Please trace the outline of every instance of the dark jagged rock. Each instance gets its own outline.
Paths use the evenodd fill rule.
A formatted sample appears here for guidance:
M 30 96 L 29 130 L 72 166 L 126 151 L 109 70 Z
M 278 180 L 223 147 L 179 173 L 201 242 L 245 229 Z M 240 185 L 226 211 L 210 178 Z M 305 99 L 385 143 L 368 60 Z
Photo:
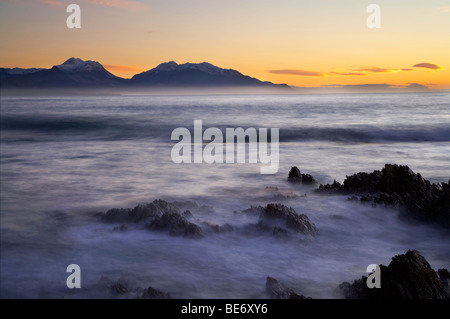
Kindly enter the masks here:
M 99 288 L 113 296 L 120 295 L 130 295 L 131 298 L 134 293 L 133 289 L 130 289 L 129 285 L 127 281 L 123 279 L 120 279 L 116 281 L 113 281 L 109 278 L 105 276 L 102 276 L 98 282 L 97 284 Z
M 251 207 L 247 209 L 242 211 L 242 213 L 249 214 L 259 215 L 264 211 L 264 207 L 260 206 L 251 206 Z
M 123 225 L 114 227 L 114 230 L 126 230 L 128 226 L 124 223 L 131 223 L 145 225 L 148 229 L 157 230 L 167 230 L 170 234 L 175 236 L 182 235 L 188 237 L 198 238 L 203 237 L 203 231 L 201 227 L 187 220 L 192 217 L 191 212 L 187 210 L 182 213 L 177 205 L 161 200 L 156 200 L 151 203 L 143 204 L 138 205 L 132 209 L 119 209 L 115 208 L 107 211 L 105 214 L 101 214 L 100 217 L 102 221 L 111 222 L 122 222 Z M 189 203 L 192 207 L 193 203 L 189 202 Z
M 131 211 L 131 209 L 122 209 L 114 208 L 109 210 L 104 214 L 100 214 L 102 221 L 111 222 L 121 222 L 128 221 L 129 219 L 129 214 Z
M 320 184 L 318 189 L 315 191 L 325 193 L 325 192 L 329 193 L 343 191 L 341 191 L 343 185 L 335 180 L 334 180 L 332 184 L 326 184 L 324 185 Z
M 289 237 L 290 232 L 296 233 L 300 233 L 313 236 L 317 235 L 319 231 L 313 222 L 311 222 L 307 216 L 303 214 L 298 214 L 294 209 L 281 204 L 270 203 L 265 207 L 258 206 L 258 207 L 253 206 L 241 212 L 244 213 L 259 215 L 259 219 L 256 225 L 256 231 L 271 232 L 276 238 L 285 238 Z
M 156 218 L 151 221 L 148 225 L 148 229 L 159 230 L 168 230 L 171 235 L 177 236 L 182 235 L 188 237 L 200 238 L 204 236 L 203 231 L 199 226 L 195 224 L 188 221 L 185 217 L 178 213 L 174 212 L 165 212 L 160 218 Z
M 293 182 L 299 182 L 305 184 L 311 184 L 316 182 L 314 178 L 309 174 L 304 174 L 295 166 L 296 167 L 291 167 L 291 169 L 288 176 L 288 181 Z
M 143 293 L 141 297 L 143 299 L 170 299 L 172 298 L 170 294 L 169 293 L 165 293 L 154 288 L 150 286 L 143 292 Z
M 260 215 L 260 220 L 265 221 L 272 219 L 284 219 L 286 227 L 293 231 L 309 235 L 317 235 L 318 231 L 317 227 L 309 219 L 305 214 L 297 214 L 294 209 L 281 204 L 268 204 L 265 208 Z
M 128 286 L 120 282 L 116 282 L 111 285 L 111 291 L 116 294 L 125 294 L 129 292 Z
M 266 282 L 266 286 L 265 288 L 267 296 L 271 299 L 311 299 L 311 297 L 305 297 L 304 295 L 300 295 L 290 288 L 287 287 L 282 284 L 275 279 L 271 277 L 267 277 Z
M 350 194 L 360 194 L 360 201 L 371 202 L 377 204 L 394 205 L 400 207 L 402 212 L 420 219 L 430 221 L 436 221 L 450 228 L 450 183 L 435 184 L 425 179 L 419 174 L 415 173 L 407 166 L 392 164 L 386 164 L 384 168 L 380 171 L 377 170 L 371 173 L 359 173 L 346 177 L 343 184 L 336 182 L 326 185 L 320 185 L 316 191 L 327 193 Z
M 406 254 L 394 256 L 391 262 L 388 266 L 380 265 L 381 276 L 381 288 L 375 288 L 369 289 L 366 284 L 367 278 L 363 275 L 361 279 L 355 280 L 352 284 L 345 282 L 339 285 L 338 289 L 346 299 L 443 299 L 448 298 L 441 281 L 438 275 L 431 267 L 425 258 L 416 250 L 408 250 Z
M 447 269 L 443 268 L 444 269 L 438 269 L 437 273 L 444 289 L 449 297 L 450 297 L 450 273 Z
M 180 209 L 172 203 L 167 202 L 163 200 L 155 200 L 151 203 L 145 204 L 141 204 L 135 207 L 129 214 L 131 221 L 138 223 L 145 220 L 159 218 L 165 213 L 169 212 L 172 213 L 180 213 Z

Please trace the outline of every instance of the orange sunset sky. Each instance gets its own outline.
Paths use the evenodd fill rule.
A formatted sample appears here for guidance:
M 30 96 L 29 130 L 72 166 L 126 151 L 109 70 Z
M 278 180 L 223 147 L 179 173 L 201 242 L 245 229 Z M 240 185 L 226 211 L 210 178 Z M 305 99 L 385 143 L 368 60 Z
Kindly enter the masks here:
M 205 61 L 223 68 L 232 68 L 261 80 L 304 87 L 364 84 L 389 84 L 395 86 L 407 86 L 414 82 L 433 89 L 450 90 L 450 1 L 430 0 L 391 0 L 387 1 L 323 0 L 312 1 L 284 0 L 151 0 L 0 0 L 1 49 L 0 54 L 0 67 L 51 67 L 73 57 L 101 62 L 112 74 L 127 78 L 168 61 L 199 63 Z M 376 2 L 381 8 L 381 29 L 369 29 L 366 24 L 367 6 Z M 81 6 L 81 29 L 68 29 L 66 8 L 71 2 Z

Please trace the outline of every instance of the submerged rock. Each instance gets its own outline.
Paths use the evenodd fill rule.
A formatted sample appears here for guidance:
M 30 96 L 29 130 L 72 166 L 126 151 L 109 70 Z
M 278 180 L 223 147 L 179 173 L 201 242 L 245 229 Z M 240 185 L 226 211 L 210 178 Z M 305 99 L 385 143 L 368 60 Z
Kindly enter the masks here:
M 430 221 L 436 221 L 450 228 L 450 185 L 446 183 L 439 184 L 435 184 L 425 179 L 419 174 L 414 173 L 409 167 L 395 164 L 386 164 L 384 168 L 380 171 L 377 170 L 371 173 L 364 173 L 362 172 L 346 177 L 342 185 L 334 180 L 334 184 L 320 185 L 316 191 L 326 193 L 351 194 L 359 194 L 361 201 L 377 204 L 396 205 L 400 207 L 402 212 L 420 219 Z
M 290 288 L 287 287 L 275 279 L 271 277 L 267 277 L 266 280 L 266 284 L 265 288 L 268 298 L 273 299 L 311 299 L 311 297 L 305 297 L 304 295 L 300 295 Z
M 394 256 L 391 262 L 388 266 L 380 265 L 381 277 L 381 288 L 375 288 L 369 289 L 366 284 L 367 278 L 363 275 L 361 279 L 355 280 L 352 284 L 345 282 L 339 285 L 338 289 L 346 299 L 446 299 L 448 296 L 438 275 L 431 267 L 425 258 L 417 250 L 408 250 L 406 254 Z
M 316 182 L 314 178 L 309 174 L 304 174 L 295 166 L 296 167 L 291 167 L 291 169 L 288 176 L 288 181 L 293 182 L 297 182 L 305 184 L 311 184 Z

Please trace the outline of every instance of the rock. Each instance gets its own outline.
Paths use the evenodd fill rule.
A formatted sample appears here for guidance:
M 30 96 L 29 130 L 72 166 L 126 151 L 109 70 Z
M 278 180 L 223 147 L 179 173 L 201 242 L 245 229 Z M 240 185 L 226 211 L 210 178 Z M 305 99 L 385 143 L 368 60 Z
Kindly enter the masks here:
M 259 215 L 264 211 L 264 207 L 260 206 L 251 206 L 251 207 L 247 209 L 242 211 L 242 213 L 248 214 Z
M 163 200 L 155 200 L 151 203 L 145 204 L 141 204 L 135 207 L 129 214 L 131 221 L 138 223 L 143 221 L 155 219 L 160 218 L 163 214 L 168 212 L 171 213 L 180 213 L 180 209 L 172 203 L 167 202 Z
M 128 281 L 123 278 L 121 278 L 116 281 L 111 280 L 110 277 L 102 276 L 98 282 L 97 286 L 102 292 L 104 294 L 106 293 L 109 298 L 132 299 L 168 299 L 172 298 L 169 293 L 165 293 L 154 288 L 150 286 L 145 290 L 140 287 L 130 287 Z
M 114 282 L 116 283 L 112 283 L 110 288 L 113 293 L 118 294 L 125 294 L 129 292 L 128 286 L 123 283 L 119 282 Z
M 450 295 L 450 274 L 448 270 L 444 268 L 438 270 L 437 273 L 444 289 L 446 292 L 449 297 Z
M 102 221 L 109 222 L 124 222 L 129 220 L 129 214 L 131 210 L 132 209 L 126 209 L 114 208 L 109 210 L 104 214 L 99 215 Z
M 302 174 L 300 170 L 295 166 L 296 167 L 291 167 L 291 169 L 288 176 L 288 181 L 293 182 L 299 182 L 305 184 L 311 184 L 316 182 L 314 178 L 309 174 Z
M 341 192 L 342 190 L 342 184 L 334 180 L 332 184 L 328 184 L 324 185 L 320 184 L 318 189 L 316 189 L 316 192 L 330 193 L 337 192 Z
M 439 277 L 426 260 L 417 250 L 408 250 L 406 254 L 393 257 L 391 262 L 388 266 L 380 265 L 381 275 L 381 288 L 375 288 L 369 289 L 366 284 L 367 278 L 363 275 L 361 279 L 356 280 L 351 284 L 347 282 L 342 283 L 338 288 L 346 299 L 444 299 L 448 298 L 441 281 Z
M 197 225 L 189 221 L 188 218 L 193 218 L 191 211 L 185 210 L 182 214 L 177 205 L 161 200 L 155 200 L 151 203 L 143 204 L 138 205 L 132 209 L 119 209 L 115 208 L 108 211 L 100 216 L 102 221 L 113 222 L 122 222 L 123 225 L 114 227 L 114 230 L 125 231 L 128 227 L 126 222 L 144 225 L 149 229 L 156 230 L 167 230 L 172 235 L 177 236 L 182 235 L 188 237 L 198 238 L 203 237 L 203 230 Z M 185 203 L 178 203 L 179 205 L 184 204 L 192 206 L 195 205 L 191 202 L 187 202 Z
M 118 281 L 113 281 L 109 278 L 105 276 L 102 276 L 98 282 L 97 284 L 99 288 L 100 288 L 104 291 L 105 291 L 111 295 L 130 295 L 134 292 L 129 288 L 128 282 L 126 280 L 122 279 L 116 280 Z
M 203 231 L 199 226 L 195 224 L 188 221 L 185 217 L 178 213 L 174 212 L 166 212 L 159 218 L 154 219 L 148 224 L 148 228 L 154 230 L 168 230 L 171 235 L 176 236 L 181 235 L 187 237 L 200 238 L 204 236 Z
M 207 222 L 203 222 L 202 224 L 208 227 L 213 231 L 217 233 L 222 233 L 229 232 L 233 230 L 232 226 L 228 224 L 220 225 L 215 224 L 211 224 Z
M 267 277 L 266 282 L 266 286 L 265 288 L 267 296 L 271 299 L 311 299 L 311 297 L 305 297 L 304 295 L 300 295 L 293 290 L 285 286 L 281 283 L 276 280 L 276 279 L 269 277 Z
M 170 294 L 169 293 L 165 293 L 154 288 L 150 286 L 143 292 L 143 293 L 141 297 L 143 299 L 170 299 L 172 298 Z
M 301 234 L 314 236 L 320 233 L 314 223 L 310 221 L 306 215 L 302 214 L 299 215 L 294 209 L 278 203 L 270 203 L 266 207 L 258 206 L 253 206 L 241 212 L 244 213 L 255 215 L 259 217 L 258 221 L 256 225 L 249 225 L 246 229 L 255 229 L 259 232 L 270 232 L 277 238 L 282 239 L 290 237 L 290 233 L 301 233 Z
M 273 230 L 272 234 L 278 239 L 286 239 L 290 237 L 289 234 L 289 233 L 286 229 L 277 226 L 273 228 Z
M 308 217 L 304 214 L 298 215 L 294 209 L 281 204 L 268 204 L 263 210 L 260 215 L 260 221 L 267 221 L 273 219 L 280 219 L 285 220 L 285 225 L 288 229 L 301 233 L 314 236 L 314 235 L 318 234 L 318 230 L 314 223 L 311 222 Z
M 364 173 L 362 172 L 346 177 L 343 184 L 334 181 L 332 185 L 320 185 L 316 191 L 324 193 L 353 194 L 361 194 L 361 201 L 379 204 L 399 206 L 404 216 L 412 216 L 420 220 L 433 221 L 438 222 L 446 227 L 450 227 L 450 183 L 434 184 L 415 173 L 407 166 L 392 164 L 386 164 L 384 168 L 380 171 L 377 170 L 371 173 Z
M 193 216 L 192 214 L 189 210 L 185 210 L 187 211 L 184 211 L 182 215 L 184 216 L 182 217 L 188 218 L 192 218 Z
M 120 225 L 122 226 L 117 226 L 112 229 L 115 231 L 124 231 L 128 229 L 128 226 L 125 224 Z

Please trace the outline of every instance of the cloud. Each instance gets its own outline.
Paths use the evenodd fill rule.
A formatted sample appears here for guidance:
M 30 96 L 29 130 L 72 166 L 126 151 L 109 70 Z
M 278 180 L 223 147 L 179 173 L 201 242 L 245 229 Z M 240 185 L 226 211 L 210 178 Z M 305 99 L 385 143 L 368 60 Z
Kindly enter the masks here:
M 412 67 L 421 68 L 426 68 L 434 70 L 438 70 L 443 68 L 442 67 L 438 65 L 430 63 L 418 63 L 420 64 L 416 64 Z
M 373 73 L 396 73 L 401 71 L 404 69 L 391 69 L 383 68 L 372 66 L 368 67 L 366 67 L 357 69 L 357 71 Z
M 417 83 L 408 83 L 404 85 L 397 85 L 385 83 L 381 83 L 379 84 L 357 84 L 353 85 L 337 84 L 322 85 L 318 87 L 318 91 L 323 90 L 333 91 L 340 92 L 407 92 L 427 91 L 429 87 L 425 85 Z
M 0 2 L 18 4 L 23 5 L 27 5 L 31 2 L 40 4 L 44 4 L 54 6 L 58 6 L 69 5 L 68 0 L 22 0 L 0 0 Z
M 128 0 L 83 0 L 83 2 L 103 6 L 105 6 L 134 11 L 142 10 L 148 8 L 149 6 L 148 4 L 140 1 Z M 0 0 L 0 2 L 27 4 L 31 2 L 39 3 L 47 5 L 56 6 L 66 6 L 75 1 L 71 0 Z M 78 3 L 81 6 L 80 0 Z
M 322 77 L 327 76 L 326 74 L 321 72 L 310 71 L 291 69 L 284 69 L 280 70 L 270 70 L 267 72 L 275 74 L 291 75 L 306 76 L 315 76 Z
M 126 0 L 83 0 L 86 2 L 98 5 L 106 6 L 123 9 L 134 10 L 139 10 L 146 9 L 149 5 L 138 1 Z
M 376 66 L 371 66 L 359 67 L 353 66 L 355 67 L 343 68 L 335 68 L 334 71 L 326 72 L 313 71 L 309 71 L 297 69 L 291 69 L 269 70 L 268 73 L 288 75 L 309 76 L 325 77 L 334 76 L 368 76 L 372 74 L 389 73 L 411 72 L 418 70 L 411 68 L 384 68 Z M 436 70 L 442 69 L 442 67 L 438 65 L 429 63 L 421 63 L 413 66 L 413 67 L 418 68 L 426 68 Z
M 358 72 L 330 72 L 330 74 L 338 75 L 351 76 L 366 76 L 367 74 L 368 73 Z
M 321 85 L 321 87 L 341 88 L 348 89 L 367 89 L 372 90 L 387 89 L 391 88 L 391 85 L 383 83 L 384 84 L 365 84 L 347 85 L 337 84 L 325 85 Z
M 112 65 L 103 65 L 106 69 L 110 71 L 129 72 L 141 72 L 145 71 L 144 69 L 137 67 L 130 66 Z

